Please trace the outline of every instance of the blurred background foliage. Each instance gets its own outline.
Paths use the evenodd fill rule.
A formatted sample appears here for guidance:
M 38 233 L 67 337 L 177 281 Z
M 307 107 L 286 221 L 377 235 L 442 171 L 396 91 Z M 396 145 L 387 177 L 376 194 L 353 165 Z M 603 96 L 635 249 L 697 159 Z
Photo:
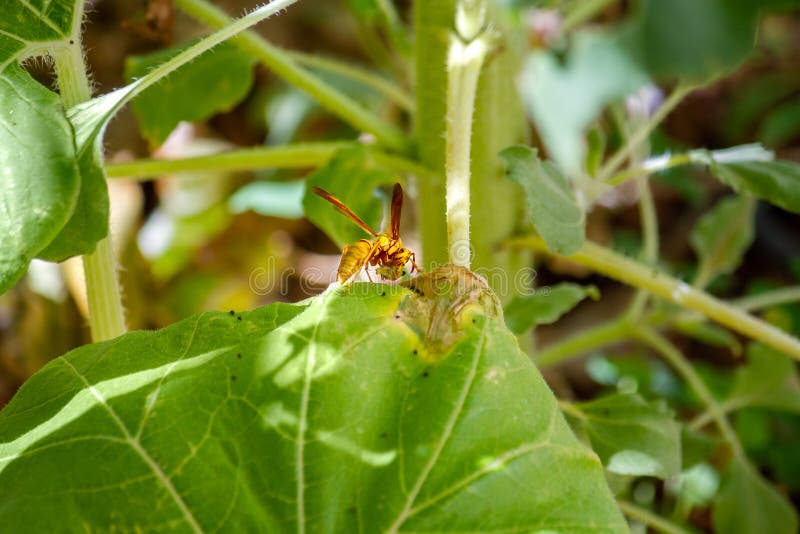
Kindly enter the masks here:
M 652 2 L 646 17 L 639 14 L 633 2 L 594 0 L 495 0 L 509 23 L 523 29 L 533 53 L 519 87 L 541 129 L 529 129 L 535 145 L 565 166 L 613 152 L 622 140 L 614 116 L 623 106 L 622 96 L 637 90 L 645 78 L 613 51 L 618 48 L 647 55 L 646 68 L 664 85 L 651 87 L 657 101 L 673 86 L 676 74 L 701 81 L 712 71 L 727 73 L 688 95 L 651 137 L 651 154 L 697 148 L 715 149 L 755 142 L 775 151 L 778 158 L 800 162 L 800 18 L 794 1 L 731 1 L 730 20 L 720 21 L 712 7 L 698 14 L 691 0 Z M 111 179 L 112 219 L 130 329 L 157 329 L 205 309 L 247 309 L 278 300 L 296 301 L 320 292 L 333 278 L 340 249 L 303 216 L 303 181 L 313 169 L 264 170 L 254 172 L 194 171 L 142 180 Z M 145 157 L 174 158 L 207 155 L 239 147 L 274 146 L 290 142 L 356 139 L 361 134 L 230 44 L 214 52 L 215 68 L 185 69 L 157 95 L 145 95 L 113 121 L 106 136 L 107 161 L 119 163 Z M 409 128 L 411 102 L 404 99 L 414 86 L 411 64 L 412 38 L 402 29 L 410 23 L 410 0 L 394 2 L 401 20 L 387 22 L 372 0 L 303 0 L 289 11 L 257 28 L 271 43 L 293 51 L 315 73 L 387 121 Z M 731 417 L 743 446 L 765 476 L 796 504 L 800 501 L 800 392 L 792 362 L 764 356 L 729 331 L 687 324 L 675 341 L 719 399 L 748 406 Z M 80 288 L 80 268 L 35 262 L 23 282 L 0 297 L 0 406 L 6 403 L 20 384 L 50 359 L 90 340 Z M 85 40 L 96 94 L 126 84 L 207 31 L 163 0 L 105 0 L 90 2 Z M 546 371 L 549 384 L 561 397 L 584 402 L 610 392 L 638 391 L 646 402 L 665 402 L 689 420 L 703 405 L 669 367 L 634 346 L 621 345 Z M 741 264 L 710 280 L 710 292 L 724 298 L 751 295 L 800 283 L 800 220 L 797 216 L 760 202 L 755 210 L 752 240 Z M 652 181 L 661 234 L 661 264 L 668 272 L 691 279 L 698 266 L 691 229 L 729 191 L 700 167 L 684 166 L 661 172 Z M 720 486 L 717 473 L 705 462 L 718 443 L 688 427 L 683 430 L 683 473 L 666 484 L 651 476 L 636 479 L 634 495 L 659 502 L 666 493 L 691 512 L 691 524 L 700 529 L 712 528 L 706 504 Z M 537 263 L 537 286 L 546 286 L 567 280 L 598 288 L 602 299 L 586 299 L 560 321 L 537 328 L 538 343 L 544 346 L 621 311 L 634 291 L 561 260 Z M 623 186 L 588 213 L 588 237 L 634 257 L 642 245 L 635 192 Z M 305 53 L 334 58 L 395 80 L 395 98 L 314 64 Z M 770 323 L 800 336 L 800 304 L 773 305 L 762 314 Z M 405 241 L 415 248 L 413 189 L 404 211 Z M 233 15 L 253 6 L 246 0 L 214 2 Z M 52 83 L 52 74 L 44 63 L 29 66 L 42 83 Z M 696 54 L 693 34 L 701 35 L 711 55 Z M 366 184 L 383 183 L 392 177 L 357 175 Z M 202 104 L 181 97 L 187 89 L 203 98 Z M 583 405 L 584 414 L 601 413 L 605 406 Z M 761 19 L 753 14 L 760 7 L 771 8 Z M 588 145 L 578 136 L 589 126 Z M 600 27 L 616 29 L 610 33 L 591 32 Z M 378 211 L 363 216 L 379 222 Z M 745 468 L 730 475 L 749 476 Z M 591 30 L 569 34 L 577 26 Z M 313 179 L 325 183 L 319 170 Z

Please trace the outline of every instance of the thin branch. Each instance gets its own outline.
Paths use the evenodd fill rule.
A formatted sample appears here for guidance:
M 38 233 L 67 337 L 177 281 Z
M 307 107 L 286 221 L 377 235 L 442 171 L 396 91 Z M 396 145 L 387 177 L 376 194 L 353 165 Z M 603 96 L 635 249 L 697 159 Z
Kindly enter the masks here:
M 696 311 L 720 324 L 800 360 L 800 340 L 751 315 L 740 309 L 690 286 L 682 281 L 662 273 L 653 267 L 646 266 L 599 245 L 587 241 L 579 252 L 570 256 L 561 256 L 571 261 L 590 268 L 611 278 L 648 291 L 685 308 Z M 506 246 L 528 248 L 533 250 L 552 254 L 541 239 L 536 237 L 528 237 L 509 241 Z

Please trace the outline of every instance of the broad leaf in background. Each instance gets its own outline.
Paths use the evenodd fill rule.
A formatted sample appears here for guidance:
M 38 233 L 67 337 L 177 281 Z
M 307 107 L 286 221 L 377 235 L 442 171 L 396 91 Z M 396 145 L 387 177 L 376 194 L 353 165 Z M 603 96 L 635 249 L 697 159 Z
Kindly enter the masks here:
M 325 232 L 340 247 L 371 236 L 336 209 L 328 202 L 312 192 L 311 188 L 316 185 L 329 192 L 339 199 L 374 230 L 379 233 L 385 229 L 380 225 L 386 202 L 375 195 L 376 188 L 382 185 L 389 186 L 399 180 L 392 174 L 375 166 L 365 146 L 358 144 L 350 148 L 340 150 L 326 165 L 308 176 L 303 201 L 303 208 L 308 219 Z
M 571 254 L 579 250 L 585 239 L 585 213 L 578 203 L 569 181 L 553 163 L 540 161 L 535 149 L 525 146 L 512 146 L 499 153 L 505 163 L 507 177 L 522 186 L 525 192 L 529 213 L 532 223 L 550 250 L 559 254 Z
M 648 77 L 638 65 L 621 47 L 619 40 L 611 36 L 591 33 L 578 33 L 564 63 L 552 52 L 539 51 L 531 54 L 525 64 L 521 80 L 523 97 L 526 107 L 534 122 L 551 157 L 572 177 L 580 174 L 585 153 L 584 132 L 607 105 L 632 93 L 648 82 Z
M 795 534 L 798 530 L 798 521 L 797 514 L 788 500 L 762 478 L 746 460 L 737 455 L 728 470 L 723 476 L 721 487 L 714 504 L 712 515 L 715 532 L 745 534 Z
M 504 316 L 507 327 L 516 334 L 520 334 L 540 324 L 552 324 L 588 296 L 597 301 L 599 297 L 599 290 L 594 286 L 583 286 L 571 283 L 562 283 L 553 287 L 539 288 L 532 294 L 528 295 L 517 296 L 505 306 Z
M 151 530 L 168 525 L 173 529 L 296 532 L 301 520 L 307 532 L 464 531 L 562 531 L 567 524 L 571 533 L 628 532 L 604 479 L 601 463 L 570 432 L 546 383 L 499 319 L 470 304 L 450 318 L 463 329 L 439 364 L 426 364 L 419 356 L 427 347 L 405 315 L 423 297 L 397 285 L 353 284 L 298 305 L 275 304 L 243 314 L 204 313 L 157 332 L 135 332 L 105 343 L 86 346 L 52 362 L 28 382 L 0 415 L 0 485 L 15 490 L 0 493 L 0 521 L 8 531 L 93 529 L 102 531 L 125 525 Z
M 681 78 L 686 80 L 704 82 L 725 74 L 731 71 L 747 58 L 754 46 L 761 2 L 721 0 L 644 0 L 630 27 L 623 30 L 630 54 L 639 58 L 643 65 L 655 77 Z
M 261 215 L 292 219 L 298 219 L 304 216 L 302 201 L 306 190 L 305 182 L 301 180 L 289 182 L 274 182 L 264 181 L 254 182 L 246 185 L 234 193 L 229 200 L 229 208 L 234 213 L 241 213 L 251 210 Z
M 747 349 L 747 364 L 736 371 L 733 386 L 725 400 L 726 404 L 737 407 L 758 406 L 778 410 L 798 413 L 800 409 L 800 391 L 797 374 L 794 363 L 788 356 L 759 343 L 751 343 Z
M 754 240 L 754 226 L 755 204 L 754 199 L 746 195 L 723 198 L 713 208 L 701 218 L 691 232 L 690 242 L 699 259 L 698 276 L 699 285 L 703 286 L 712 281 L 714 277 L 732 272 L 738 268 L 745 253 Z
M 145 138 L 156 146 L 162 144 L 180 121 L 197 121 L 205 119 L 217 113 L 229 110 L 246 96 L 253 84 L 253 66 L 256 61 L 234 44 L 225 43 L 176 70 L 168 77 L 146 90 L 134 100 L 132 107 L 139 121 L 141 131 Z M 152 69 L 189 47 L 192 43 L 146 55 L 128 57 L 124 74 L 131 81 L 144 76 Z
M 759 161 L 757 162 L 729 163 L 712 163 L 710 168 L 712 173 L 721 181 L 742 194 L 749 193 L 768 202 L 791 212 L 800 213 L 800 164 L 786 161 Z
M 665 479 L 677 474 L 681 469 L 681 427 L 663 401 L 649 402 L 636 393 L 626 394 L 620 393 L 573 405 L 581 414 L 576 416 L 578 426 L 583 429 L 591 442 L 593 450 L 598 454 L 608 470 L 617 474 L 639 476 L 653 476 Z
M 75 148 L 71 128 L 57 95 L 46 89 L 13 62 L 0 73 L 0 294 L 11 287 L 27 270 L 28 263 L 50 243 L 67 222 L 75 209 L 81 180 L 75 160 Z M 32 146 L 37 153 L 31 154 Z
M 789 144 L 800 135 L 800 99 L 796 99 L 780 104 L 765 117 L 759 133 L 759 139 L 767 145 L 775 147 Z

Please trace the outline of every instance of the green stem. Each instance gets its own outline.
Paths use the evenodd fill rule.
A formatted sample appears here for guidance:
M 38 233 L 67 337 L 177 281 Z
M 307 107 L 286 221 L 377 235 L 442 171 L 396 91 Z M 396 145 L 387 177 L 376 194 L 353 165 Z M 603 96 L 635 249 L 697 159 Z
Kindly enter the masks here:
M 538 351 L 535 356 L 535 363 L 541 368 L 557 364 L 576 355 L 583 354 L 597 348 L 630 338 L 630 328 L 628 319 L 623 316 L 584 330 L 565 340 L 554 344 Z
M 111 242 L 110 230 L 109 235 L 98 243 L 94 252 L 83 257 L 84 274 L 89 310 L 89 320 L 92 338 L 96 342 L 117 337 L 126 331 L 121 294 Z M 66 109 L 91 99 L 91 89 L 82 53 L 80 35 L 80 20 L 82 16 L 82 9 L 74 15 L 78 22 L 73 25 L 73 33 L 70 40 L 71 44 L 53 51 L 54 62 L 61 98 Z
M 688 534 L 689 531 L 644 508 L 630 502 L 622 500 L 617 500 L 618 504 L 623 513 L 628 517 L 642 523 L 654 531 L 661 532 L 665 534 Z
M 600 181 L 606 181 L 619 170 L 619 169 L 641 144 L 647 141 L 650 135 L 655 129 L 666 117 L 696 86 L 688 84 L 680 84 L 673 91 L 667 99 L 655 113 L 633 133 L 620 150 L 613 155 L 600 170 L 597 176 Z
M 467 43 L 463 42 L 459 36 L 453 35 L 451 39 L 447 65 L 448 73 L 445 158 L 446 162 L 446 215 L 448 230 L 448 246 L 450 263 L 469 268 L 471 261 L 470 236 L 470 161 L 473 118 L 478 79 L 484 59 L 489 48 L 486 36 L 480 35 Z
M 340 61 L 313 54 L 291 51 L 287 55 L 301 65 L 329 72 L 365 85 L 384 95 L 403 109 L 409 112 L 414 112 L 414 102 L 412 97 L 390 80 L 380 75 L 363 68 L 350 65 Z
M 639 195 L 639 208 L 643 238 L 642 260 L 645 265 L 655 266 L 658 260 L 659 240 L 657 215 L 648 177 L 643 176 L 638 179 Z M 647 304 L 649 292 L 639 288 L 628 311 L 629 317 L 634 320 L 641 316 Z
M 124 313 L 116 267 L 116 261 L 113 255 L 111 235 L 98 243 L 94 253 L 83 257 L 83 264 L 86 283 L 89 312 L 89 319 L 92 338 L 95 342 L 111 339 L 119 336 L 126 332 Z
M 373 134 L 382 143 L 398 151 L 407 151 L 409 142 L 403 132 L 362 107 L 348 96 L 340 92 L 298 65 L 287 52 L 271 44 L 254 32 L 245 32 L 234 41 L 243 49 L 254 56 L 263 64 L 289 83 L 304 91 L 327 109 L 356 128 Z M 205 0 L 176 0 L 175 4 L 192 17 L 214 28 L 223 28 L 233 23 L 232 19 L 221 10 Z
M 690 363 L 676 347 L 667 339 L 652 328 L 645 326 L 637 326 L 634 331 L 638 338 L 657 352 L 684 378 L 706 407 L 712 419 L 716 424 L 725 440 L 731 447 L 736 455 L 743 458 L 745 455 L 737 436 L 728 421 L 723 410 L 711 392 Z
M 765 292 L 760 294 L 743 297 L 733 301 L 732 304 L 744 310 L 750 311 L 757 310 L 779 305 L 800 301 L 800 286 L 792 286 L 790 287 L 782 288 Z
M 567 401 L 562 400 L 558 400 L 558 406 L 562 413 L 569 415 L 579 420 L 584 421 L 587 419 L 587 416 L 578 408 L 572 403 Z
M 729 328 L 800 360 L 800 340 L 750 315 L 744 311 L 698 290 L 679 280 L 659 272 L 654 268 L 643 265 L 603 247 L 587 241 L 578 253 L 565 258 L 617 280 L 648 291 L 680 306 L 699 312 L 709 318 Z M 521 247 L 552 254 L 541 239 L 534 237 L 509 241 L 508 246 Z
M 564 340 L 550 345 L 539 351 L 536 356 L 536 362 L 539 367 L 554 365 L 576 356 L 592 351 L 613 343 L 630 339 L 629 320 L 625 317 L 609 320 L 579 332 Z M 728 302 L 729 305 L 737 307 L 745 311 L 753 311 L 777 305 L 800 301 L 800 286 L 787 287 L 752 296 L 745 297 Z M 682 312 L 656 316 L 652 314 L 642 320 L 652 328 L 657 329 L 678 322 L 701 318 L 696 312 Z M 737 409 L 738 405 L 730 405 L 724 402 L 721 406 L 724 412 Z
M 120 163 L 112 163 L 105 165 L 109 178 L 132 178 L 144 180 L 166 174 L 193 171 L 244 171 L 270 168 L 293 169 L 323 166 L 340 149 L 353 146 L 353 142 L 343 141 L 302 143 L 271 147 L 238 149 L 211 155 L 170 160 L 146 159 Z M 423 177 L 433 172 L 412 160 L 370 148 L 369 153 L 375 164 L 395 172 Z
M 447 262 L 447 237 L 444 170 L 445 166 L 445 153 L 444 140 L 447 91 L 447 79 L 446 66 L 450 32 L 452 28 L 455 10 L 455 0 L 413 2 L 414 27 L 415 97 L 414 134 L 421 162 L 435 172 L 432 176 L 418 181 L 418 196 L 417 213 L 419 221 L 422 259 L 427 266 L 440 265 Z
M 635 166 L 613 176 L 608 181 L 608 185 L 617 186 L 631 179 L 648 175 L 675 167 L 681 166 L 693 163 L 693 160 L 690 154 L 677 154 L 666 157 L 659 157 L 648 159 L 640 166 Z
M 701 429 L 714 420 L 715 414 L 707 410 L 706 410 L 693 418 L 686 426 L 689 430 L 699 430 Z M 726 415 L 731 412 L 735 411 L 747 405 L 747 402 L 742 401 L 740 402 L 731 402 L 723 402 L 719 404 L 719 413 Z
M 775 157 L 774 153 L 757 144 L 748 144 L 710 151 L 703 149 L 693 150 L 686 153 L 671 155 L 665 154 L 647 159 L 639 165 L 634 166 L 609 178 L 607 183 L 615 187 L 633 178 L 644 176 L 679 166 L 691 164 L 708 165 L 715 161 L 722 163 L 742 163 L 758 161 L 773 161 Z

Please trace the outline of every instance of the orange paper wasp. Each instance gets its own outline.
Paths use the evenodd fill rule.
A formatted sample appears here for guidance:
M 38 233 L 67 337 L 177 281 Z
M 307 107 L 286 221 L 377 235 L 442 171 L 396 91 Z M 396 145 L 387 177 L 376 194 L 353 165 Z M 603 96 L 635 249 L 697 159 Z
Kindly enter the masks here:
M 403 275 L 404 266 L 410 261 L 412 265 L 412 272 L 420 270 L 415 261 L 415 254 L 403 246 L 399 233 L 401 212 L 403 200 L 403 191 L 400 183 L 394 183 L 390 215 L 390 227 L 388 232 L 377 233 L 338 199 L 326 191 L 316 186 L 312 188 L 313 192 L 327 201 L 371 236 L 372 240 L 362 239 L 351 245 L 346 245 L 343 249 L 337 275 L 339 282 L 344 283 L 363 268 L 367 269 L 369 265 L 378 266 L 376 271 L 383 279 L 396 280 Z

